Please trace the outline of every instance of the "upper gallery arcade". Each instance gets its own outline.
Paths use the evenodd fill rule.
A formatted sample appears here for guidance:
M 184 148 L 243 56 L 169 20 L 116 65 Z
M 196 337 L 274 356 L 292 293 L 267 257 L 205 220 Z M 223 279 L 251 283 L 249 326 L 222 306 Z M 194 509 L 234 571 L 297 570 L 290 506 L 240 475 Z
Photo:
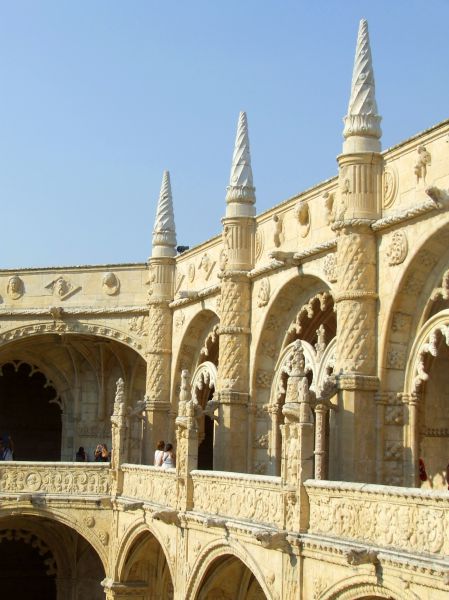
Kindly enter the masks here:
M 287 533 L 345 537 L 348 531 L 319 528 L 330 503 L 318 505 L 328 489 L 312 480 L 332 480 L 345 490 L 343 482 L 448 489 L 449 390 L 449 120 L 439 124 L 388 150 L 381 150 L 381 133 L 367 23 L 360 21 L 351 88 L 337 175 L 257 216 L 247 116 L 240 112 L 220 236 L 178 254 L 170 175 L 164 171 L 153 232 L 151 256 L 147 263 L 0 271 L 0 425 L 14 437 L 16 461 L 73 461 L 80 445 L 91 455 L 99 440 L 114 448 L 116 465 L 151 465 L 157 440 L 178 441 L 178 469 L 187 469 L 182 477 L 187 504 L 169 509 L 191 511 L 200 496 L 189 496 L 189 467 L 207 492 L 209 477 L 245 473 L 250 486 L 282 486 L 286 518 L 281 525 L 262 519 Z M 210 561 L 188 573 L 167 557 L 163 535 L 174 548 L 189 541 L 147 531 L 142 523 L 134 539 L 125 527 L 114 541 L 117 563 L 110 549 L 102 555 L 108 597 L 120 597 L 120 576 L 144 580 L 143 572 L 124 565 L 151 555 L 160 570 L 159 584 L 179 598 L 235 598 L 226 587 L 230 572 L 246 580 L 246 598 L 416 598 L 397 582 L 385 587 L 370 569 L 374 563 L 363 559 L 359 592 L 339 596 L 347 588 L 327 574 L 321 590 L 301 581 L 299 564 L 276 563 L 287 573 L 289 592 L 277 577 L 255 576 L 251 566 L 269 555 L 234 549 L 211 550 Z M 139 484 L 126 490 L 127 474 L 112 481 L 118 496 L 134 497 Z M 180 516 L 164 516 L 167 532 L 184 526 Z M 280 556 L 289 552 L 281 543 L 270 543 L 263 548 Z M 403 535 L 398 552 L 409 553 L 412 536 Z M 115 439 L 111 427 L 111 414 L 124 425 Z M 212 595 L 215 580 L 223 595 Z M 344 582 L 347 563 L 337 572 Z M 204 546 L 200 535 L 189 545 Z M 17 525 L 26 530 L 29 514 Z M 221 515 L 218 499 L 213 514 Z M 108 531 L 109 549 L 115 534 Z M 355 537 L 363 540 L 363 526 Z

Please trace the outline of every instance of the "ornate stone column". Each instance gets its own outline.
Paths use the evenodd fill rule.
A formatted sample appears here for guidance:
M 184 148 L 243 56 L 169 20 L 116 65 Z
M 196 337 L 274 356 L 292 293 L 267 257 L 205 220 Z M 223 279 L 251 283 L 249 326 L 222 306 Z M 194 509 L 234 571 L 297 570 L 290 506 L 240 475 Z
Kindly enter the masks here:
M 223 219 L 223 238 L 222 263 L 224 267 L 221 277 L 220 325 L 219 329 L 220 341 L 217 392 L 216 396 L 219 403 L 219 423 L 214 442 L 214 468 L 220 470 L 246 472 L 247 467 L 248 410 L 249 390 L 249 347 L 250 327 L 251 283 L 247 275 L 253 264 L 255 228 L 255 189 L 253 185 L 246 114 L 242 112 L 239 117 L 238 127 L 230 179 L 226 199 L 227 203 L 226 215 Z
M 282 482 L 286 492 L 286 528 L 296 530 L 306 530 L 308 526 L 309 512 L 309 505 L 307 493 L 303 485 L 304 481 L 314 476 L 314 425 L 311 407 L 311 402 L 313 395 L 309 390 L 307 376 L 305 370 L 305 359 L 301 342 L 297 340 L 294 345 L 292 360 L 291 372 L 287 383 L 286 398 L 282 411 L 285 417 L 285 424 L 281 426 L 282 440 L 282 455 L 281 474 Z
M 154 450 L 159 439 L 165 440 L 168 432 L 170 404 L 170 375 L 172 344 L 172 312 L 168 304 L 173 300 L 175 270 L 176 238 L 169 172 L 164 172 L 153 235 L 153 243 L 152 256 L 149 261 L 149 288 L 148 292 L 149 315 L 145 409 L 145 442 L 143 452 L 145 464 L 152 464 Z
M 336 373 L 339 373 L 340 407 L 338 422 L 341 455 L 338 459 L 340 467 L 339 479 L 350 481 L 375 481 L 375 449 L 376 443 L 375 428 L 369 424 L 375 422 L 374 393 L 378 389 L 377 368 L 377 273 L 377 248 L 375 235 L 370 224 L 380 216 L 381 196 L 382 160 L 380 142 L 381 133 L 374 88 L 374 79 L 368 33 L 367 21 L 361 20 L 359 30 L 348 113 L 345 119 L 343 154 L 338 157 L 339 167 L 339 204 L 337 210 L 337 220 L 333 226 L 338 235 L 337 252 L 337 266 L 338 272 Z
M 315 479 L 327 479 L 328 476 L 327 471 L 327 461 L 326 438 L 326 420 L 329 407 L 321 403 L 315 406 L 315 448 L 314 452 L 315 460 L 315 467 L 314 471 L 315 475 Z
M 176 426 L 177 455 L 176 462 L 176 469 L 178 480 L 178 509 L 183 511 L 192 509 L 193 505 L 193 487 L 190 472 L 198 467 L 198 419 L 202 412 L 200 405 L 191 398 L 190 376 L 188 370 L 183 370 L 181 376 L 181 389 L 179 402 L 178 415 L 175 422 Z
M 111 417 L 112 431 L 112 454 L 111 458 L 112 486 L 112 495 L 120 495 L 123 490 L 123 475 L 121 469 L 121 464 L 127 462 L 127 443 L 128 421 L 126 410 L 126 402 L 125 387 L 123 379 L 118 378 L 113 413 Z

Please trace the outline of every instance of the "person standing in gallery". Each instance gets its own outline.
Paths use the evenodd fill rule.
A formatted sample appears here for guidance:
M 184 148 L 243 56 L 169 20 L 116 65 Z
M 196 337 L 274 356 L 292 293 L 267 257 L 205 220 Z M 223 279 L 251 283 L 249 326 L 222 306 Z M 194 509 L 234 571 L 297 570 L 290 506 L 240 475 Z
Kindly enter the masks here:
M 171 443 L 167 443 L 165 447 L 165 451 L 163 455 L 162 466 L 162 468 L 166 469 L 171 468 L 175 468 L 176 464 L 176 458 L 175 453 L 173 449 L 173 445 Z
M 154 454 L 154 466 L 159 467 L 163 466 L 162 465 L 163 458 L 164 454 L 165 442 L 161 440 L 161 441 L 158 442 L 157 447 Z

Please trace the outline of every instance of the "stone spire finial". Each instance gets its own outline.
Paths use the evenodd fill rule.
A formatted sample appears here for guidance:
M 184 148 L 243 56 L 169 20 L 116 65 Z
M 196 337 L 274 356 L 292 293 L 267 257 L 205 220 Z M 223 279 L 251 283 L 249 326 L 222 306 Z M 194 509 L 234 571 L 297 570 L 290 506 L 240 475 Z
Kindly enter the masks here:
M 229 186 L 227 188 L 226 200 L 227 204 L 226 213 L 227 217 L 241 216 L 246 217 L 255 215 L 255 189 L 253 185 L 253 178 L 251 164 L 248 130 L 246 112 L 240 112 L 231 169 Z
M 382 149 L 380 145 L 381 131 L 380 124 L 381 118 L 377 113 L 377 106 L 375 96 L 375 86 L 369 38 L 367 20 L 361 19 L 359 28 L 351 88 L 351 94 L 347 114 L 344 119 L 344 129 L 343 133 L 345 140 L 343 146 L 343 153 L 362 152 L 378 152 Z
M 173 209 L 173 205 L 170 178 L 169 171 L 164 171 L 153 232 L 152 246 L 152 257 L 174 257 L 176 254 L 176 234 Z

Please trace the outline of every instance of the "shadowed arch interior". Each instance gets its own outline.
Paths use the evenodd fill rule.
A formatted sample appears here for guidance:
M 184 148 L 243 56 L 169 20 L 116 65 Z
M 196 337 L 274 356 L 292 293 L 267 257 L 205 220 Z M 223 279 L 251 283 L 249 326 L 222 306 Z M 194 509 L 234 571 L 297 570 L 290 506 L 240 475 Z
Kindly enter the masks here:
M 14 460 L 61 460 L 61 409 L 57 401 L 58 395 L 56 390 L 43 373 L 26 363 L 21 363 L 14 361 L 3 365 L 1 369 L 0 382 L 0 421 L 1 433 L 3 437 L 11 436 L 14 446 Z
M 233 555 L 227 554 L 216 559 L 212 562 L 202 580 L 199 591 L 195 600 L 233 600 L 237 598 L 244 600 L 266 600 L 266 596 L 256 578 L 249 568 L 239 559 Z

